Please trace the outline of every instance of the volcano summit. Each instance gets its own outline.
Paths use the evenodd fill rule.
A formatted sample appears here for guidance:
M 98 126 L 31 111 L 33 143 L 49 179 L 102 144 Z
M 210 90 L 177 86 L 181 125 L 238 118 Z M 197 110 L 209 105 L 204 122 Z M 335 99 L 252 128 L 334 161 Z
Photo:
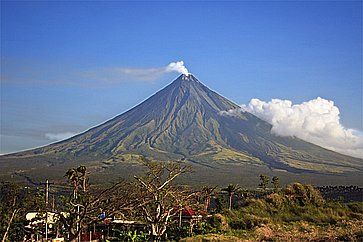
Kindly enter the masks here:
M 261 171 L 270 172 L 275 171 L 288 174 L 305 174 L 338 175 L 360 174 L 363 169 L 363 160 L 340 154 L 323 148 L 294 137 L 285 137 L 277 136 L 272 133 L 270 124 L 247 112 L 232 116 L 224 114 L 229 110 L 239 108 L 239 106 L 206 87 L 196 78 L 192 74 L 186 75 L 182 74 L 170 84 L 137 106 L 122 114 L 100 125 L 68 139 L 39 148 L 27 151 L 6 155 L 0 157 L 0 168 L 3 176 L 13 175 L 15 170 L 17 174 L 36 177 L 38 172 L 43 171 L 51 172 L 66 167 L 73 167 L 80 163 L 85 164 L 105 174 L 118 174 L 138 166 L 141 157 L 158 160 L 174 160 L 190 163 L 197 167 L 196 174 L 200 171 L 210 180 L 217 179 L 215 175 L 222 174 L 236 175 L 232 172 L 237 170 L 240 176 L 248 175 L 253 170 L 256 174 Z

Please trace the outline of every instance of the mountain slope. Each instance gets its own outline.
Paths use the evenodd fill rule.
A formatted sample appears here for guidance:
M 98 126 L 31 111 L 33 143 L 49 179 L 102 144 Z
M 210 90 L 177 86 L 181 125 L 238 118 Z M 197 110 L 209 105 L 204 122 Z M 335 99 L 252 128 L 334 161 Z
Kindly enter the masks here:
M 5 164 L 17 167 L 34 167 L 31 163 L 45 164 L 53 166 L 74 161 L 90 161 L 108 166 L 122 162 L 127 163 L 138 159 L 142 156 L 159 160 L 184 160 L 208 167 L 216 167 L 221 165 L 242 164 L 240 163 L 262 166 L 294 172 L 312 171 L 317 172 L 346 172 L 362 170 L 362 159 L 355 158 L 339 154 L 293 137 L 280 137 L 271 133 L 271 125 L 266 122 L 247 112 L 234 116 L 227 115 L 222 112 L 239 107 L 234 103 L 212 91 L 201 83 L 192 75 L 187 76 L 181 75 L 175 81 L 134 108 L 106 122 L 83 133 L 66 140 L 33 150 L 12 154 L 0 157 L 0 168 Z

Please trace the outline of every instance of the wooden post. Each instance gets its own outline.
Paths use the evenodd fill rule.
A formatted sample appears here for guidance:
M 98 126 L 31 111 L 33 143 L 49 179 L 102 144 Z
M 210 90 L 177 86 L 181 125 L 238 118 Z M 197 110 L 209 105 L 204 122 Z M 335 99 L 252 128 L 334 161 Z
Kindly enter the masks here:
M 46 204 L 46 207 L 45 205 L 46 211 L 46 219 L 45 223 L 46 221 L 45 228 L 45 238 L 47 242 L 48 240 L 48 203 L 49 193 L 48 188 L 49 190 L 49 182 L 47 178 L 46 183 L 46 199 L 45 197 L 46 201 L 45 200 Z
M 182 209 L 180 209 L 179 216 L 179 227 L 183 226 L 182 225 Z

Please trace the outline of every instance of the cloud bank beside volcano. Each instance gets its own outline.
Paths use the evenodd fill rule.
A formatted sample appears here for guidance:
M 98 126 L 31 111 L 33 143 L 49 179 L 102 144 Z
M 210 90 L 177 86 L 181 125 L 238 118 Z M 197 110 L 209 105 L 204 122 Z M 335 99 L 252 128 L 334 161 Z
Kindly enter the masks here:
M 333 102 L 319 97 L 318 98 L 299 104 L 294 104 L 289 100 L 273 99 L 268 102 L 262 101 L 258 99 L 253 99 L 246 105 L 241 105 L 241 109 L 231 110 L 223 113 L 226 115 L 234 115 L 238 113 L 247 111 L 268 122 L 272 125 L 272 132 L 281 136 L 294 136 L 323 147 L 347 155 L 363 158 L 363 132 L 344 127 L 340 122 L 340 112 Z

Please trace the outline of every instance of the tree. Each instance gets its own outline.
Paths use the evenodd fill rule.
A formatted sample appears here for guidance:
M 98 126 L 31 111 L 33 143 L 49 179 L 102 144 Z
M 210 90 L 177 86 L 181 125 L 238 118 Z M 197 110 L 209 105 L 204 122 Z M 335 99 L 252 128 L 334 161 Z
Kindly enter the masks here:
M 16 193 L 11 195 L 14 195 L 6 199 L 8 201 L 6 201 L 10 206 L 8 207 L 10 211 L 10 212 L 7 217 L 8 217 L 6 225 L 4 230 L 5 230 L 3 235 L 2 238 L 2 242 L 5 242 L 8 236 L 9 231 L 15 216 L 19 211 L 19 206 L 16 206 L 18 201 L 18 196 L 16 195 L 17 191 L 11 191 Z M 2 215 L 5 219 L 5 214 L 3 214 Z
M 229 184 L 227 187 L 222 189 L 222 191 L 226 191 L 228 193 L 229 197 L 229 210 L 233 209 L 232 208 L 232 203 L 233 197 L 236 191 L 237 192 L 240 188 L 237 183 L 236 185 L 234 184 Z
M 175 216 L 182 208 L 185 205 L 193 198 L 194 193 L 184 187 L 178 187 L 173 184 L 174 180 L 179 176 L 190 171 L 190 167 L 179 163 L 165 162 L 143 161 L 147 168 L 146 173 L 142 176 L 134 176 L 136 181 L 135 185 L 139 192 L 139 203 L 137 207 L 145 220 L 150 226 L 151 241 L 161 241 L 162 238 L 170 222 L 172 216 Z
M 72 182 L 73 184 L 74 197 L 77 194 L 78 190 L 80 184 L 78 183 L 82 182 L 82 183 L 81 187 L 84 192 L 86 191 L 86 186 L 87 182 L 86 175 L 87 174 L 85 166 L 82 165 L 77 168 L 73 168 L 68 170 L 65 175 L 66 178 L 67 176 L 68 181 Z
M 24 225 L 27 223 L 25 216 L 28 211 L 32 211 L 37 210 L 42 206 L 44 206 L 44 200 L 39 191 L 33 188 L 27 187 L 22 187 L 13 183 L 7 182 L 2 182 L 0 185 L 0 237 L 2 238 L 1 242 L 10 241 L 22 241 L 25 235 Z
M 265 191 L 269 183 L 269 177 L 267 175 L 263 174 L 261 174 L 260 177 L 260 181 L 261 181 L 259 185 L 259 187 Z
M 201 197 L 204 199 L 204 211 L 207 212 L 208 212 L 208 209 L 210 205 L 211 196 L 215 190 L 216 190 L 217 186 L 213 187 L 207 186 L 203 186 L 200 192 Z
M 105 212 L 108 216 L 112 216 L 117 213 L 123 210 L 131 209 L 131 205 L 132 201 L 127 193 L 131 190 L 129 184 L 122 180 L 105 189 L 95 189 L 91 192 L 89 188 L 88 179 L 86 178 L 87 170 L 83 165 L 79 167 L 68 170 L 65 175 L 68 179 L 69 183 L 73 188 L 73 192 L 71 196 L 63 197 L 61 204 L 57 212 L 56 212 L 59 219 L 59 225 L 67 231 L 70 241 L 74 241 L 80 234 L 82 227 L 86 227 L 103 219 L 99 216 L 101 212 Z
M 295 203 L 301 205 L 299 206 L 312 205 L 321 206 L 325 201 L 321 195 L 320 191 L 316 189 L 312 186 L 299 183 L 295 183 L 288 185 L 283 191 L 285 195 L 291 203 Z
M 278 176 L 274 176 L 272 179 L 271 183 L 272 183 L 274 190 L 276 193 L 280 188 L 279 178 Z

